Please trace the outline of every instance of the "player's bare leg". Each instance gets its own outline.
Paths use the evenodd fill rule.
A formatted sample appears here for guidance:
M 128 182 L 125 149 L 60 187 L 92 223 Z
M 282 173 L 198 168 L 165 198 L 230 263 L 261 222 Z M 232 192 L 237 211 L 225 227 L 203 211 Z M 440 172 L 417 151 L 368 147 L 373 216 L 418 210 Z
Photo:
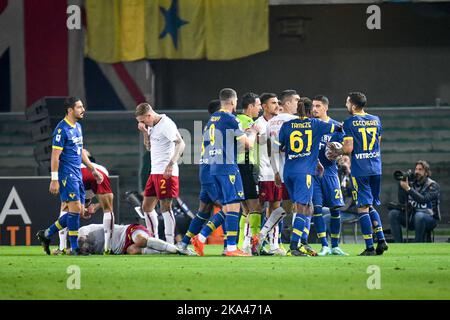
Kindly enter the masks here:
M 175 218 L 171 209 L 172 203 L 172 199 L 161 199 L 160 202 L 161 210 L 164 221 L 164 226 L 166 242 L 171 243 L 169 244 L 174 244 L 175 238 Z
M 146 227 L 155 238 L 159 238 L 158 229 L 158 218 L 157 214 L 155 210 L 158 200 L 156 197 L 144 197 L 143 203 L 142 206 L 145 217 Z
M 105 239 L 104 252 L 108 255 L 111 251 L 111 247 L 113 232 L 114 221 L 113 204 L 114 195 L 111 192 L 106 194 L 98 194 L 96 195 L 102 208 L 103 212 L 103 227 L 105 234 Z

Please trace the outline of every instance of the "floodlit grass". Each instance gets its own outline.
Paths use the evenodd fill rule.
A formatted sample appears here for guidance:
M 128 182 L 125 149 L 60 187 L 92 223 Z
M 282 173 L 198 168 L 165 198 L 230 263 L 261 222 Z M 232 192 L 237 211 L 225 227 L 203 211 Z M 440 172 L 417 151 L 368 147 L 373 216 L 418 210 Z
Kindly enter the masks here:
M 163 300 L 186 299 L 237 299 L 241 300 L 256 299 L 450 299 L 450 244 L 440 243 L 425 244 L 392 244 L 384 256 L 368 257 L 356 256 L 364 249 L 362 244 L 341 245 L 343 249 L 352 255 L 345 257 L 245 257 L 233 258 L 220 256 L 223 249 L 219 246 L 206 246 L 206 257 L 190 257 L 173 255 L 121 256 L 87 256 L 81 257 L 59 256 L 46 256 L 40 247 L 0 247 L 0 299 L 158 299 Z M 68 273 L 67 268 L 72 265 L 78 266 L 81 271 L 81 289 L 71 290 L 67 288 Z M 381 289 L 368 290 L 366 282 L 371 275 L 367 271 L 371 265 L 379 266 L 381 273 Z M 313 245 L 317 250 L 319 245 Z

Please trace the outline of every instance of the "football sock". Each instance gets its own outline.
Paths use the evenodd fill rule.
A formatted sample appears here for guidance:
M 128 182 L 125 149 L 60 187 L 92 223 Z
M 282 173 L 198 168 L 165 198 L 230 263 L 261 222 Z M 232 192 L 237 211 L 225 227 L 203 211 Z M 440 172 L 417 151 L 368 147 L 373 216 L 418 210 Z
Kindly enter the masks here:
M 373 231 L 376 234 L 378 241 L 382 241 L 385 240 L 384 231 L 383 233 L 382 223 L 378 212 L 372 207 L 370 207 L 370 209 L 369 213 L 371 221 L 372 221 Z
M 261 227 L 261 223 L 262 217 L 260 212 L 254 211 L 256 212 L 251 212 L 249 215 L 249 220 L 251 231 L 251 235 L 257 235 L 259 232 Z
M 281 221 L 286 213 L 282 207 L 276 208 L 278 209 L 273 210 L 264 225 L 261 229 L 260 234 L 264 239 L 267 235 L 274 227 L 276 225 Z
M 310 229 L 311 221 L 312 217 L 310 216 L 306 216 L 305 225 L 301 238 L 301 243 L 306 245 L 307 243 L 308 245 L 308 240 Z
M 275 250 L 279 248 L 279 242 L 278 244 L 279 234 L 279 226 L 278 224 L 274 226 L 274 227 L 269 233 L 268 238 L 269 240 L 270 250 Z
M 77 244 L 78 236 L 78 231 L 80 223 L 80 214 L 78 213 L 72 213 L 70 212 L 66 215 L 68 215 L 67 220 L 68 233 L 69 239 L 71 246 L 72 251 L 78 249 L 78 242 Z
M 114 225 L 114 216 L 112 212 L 104 212 L 103 219 L 103 228 L 105 233 L 104 236 L 105 240 L 104 245 L 104 251 L 110 251 L 111 249 L 112 237 Z
M 236 245 L 237 235 L 239 227 L 239 213 L 237 212 L 233 212 L 229 211 L 231 212 L 227 212 L 225 221 L 227 233 L 227 250 L 229 251 L 233 251 L 237 249 Z
M 65 250 L 67 246 L 67 228 L 62 228 L 64 229 L 59 230 L 59 250 Z M 61 210 L 59 219 L 60 218 L 67 213 L 66 211 L 62 211 Z
M 175 239 L 174 240 L 175 234 L 175 219 L 173 213 L 170 211 L 165 211 L 167 212 L 162 212 L 162 214 L 164 221 L 164 227 L 166 243 L 167 241 L 169 244 L 173 244 Z
M 53 236 L 53 234 L 54 234 L 60 230 L 64 229 L 67 226 L 68 214 L 69 213 L 65 213 L 65 214 L 59 217 L 57 221 L 48 228 L 45 231 L 45 237 L 49 238 Z
M 222 211 L 220 211 L 212 217 L 210 219 L 202 228 L 199 235 L 199 240 L 203 243 L 205 243 L 208 236 L 217 228 L 222 225 L 222 229 L 224 227 L 225 215 Z
M 176 253 L 177 251 L 177 249 L 175 245 L 168 243 L 162 240 L 150 237 L 147 240 L 147 248 L 165 252 Z
M 304 227 L 305 227 L 306 217 L 303 213 L 297 213 L 294 221 L 292 235 L 291 234 L 290 249 L 293 250 L 297 250 L 299 241 L 303 233 Z
M 183 247 L 187 247 L 190 242 L 191 238 L 198 234 L 201 230 L 203 226 L 208 220 L 210 216 L 210 214 L 205 212 L 201 212 L 199 211 L 195 217 L 192 220 L 187 231 L 182 240 L 182 243 Z
M 322 206 L 314 206 L 314 216 L 313 214 L 314 224 L 316 229 L 317 235 L 323 247 L 324 246 L 328 246 L 328 243 L 326 233 L 326 228 L 322 213 Z
M 223 218 L 222 228 L 223 232 L 224 242 L 224 250 L 228 249 L 227 248 L 227 232 L 225 222 L 224 224 L 225 219 Z M 222 212 L 223 216 L 225 215 Z
M 150 212 L 144 212 L 146 225 L 147 229 L 149 230 L 153 237 L 158 238 L 159 238 L 158 229 L 158 224 L 159 224 L 158 220 L 158 216 L 155 210 L 154 210 Z
M 361 231 L 363 235 L 364 241 L 365 239 L 366 248 L 373 248 L 372 228 L 370 217 L 368 213 L 361 213 L 359 219 L 361 227 Z
M 330 231 L 331 243 L 333 248 L 339 246 L 340 234 L 341 224 L 340 211 L 338 210 L 330 210 L 330 216 L 331 214 L 330 221 Z
M 240 216 L 239 221 L 239 232 L 238 243 L 239 247 L 242 247 L 246 233 L 247 221 L 247 216 L 242 213 Z
M 277 242 L 280 243 L 281 243 L 281 235 L 284 228 L 284 219 L 280 219 L 282 220 L 278 223 L 277 238 L 278 238 Z

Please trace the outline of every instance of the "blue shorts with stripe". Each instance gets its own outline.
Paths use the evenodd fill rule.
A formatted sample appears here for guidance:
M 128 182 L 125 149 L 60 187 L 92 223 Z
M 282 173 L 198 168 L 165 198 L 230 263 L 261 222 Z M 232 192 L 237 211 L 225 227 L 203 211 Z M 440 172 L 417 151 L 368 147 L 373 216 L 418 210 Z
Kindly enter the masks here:
M 214 182 L 210 183 L 201 184 L 201 188 L 199 196 L 199 198 L 203 203 L 207 204 L 212 203 L 219 202 L 219 196 L 218 189 L 215 183 Z
M 305 205 L 311 203 L 313 194 L 313 180 L 311 175 L 307 174 L 284 174 L 284 183 L 288 191 L 290 198 L 293 202 Z
M 344 206 L 344 203 L 340 186 L 339 177 L 332 175 L 326 175 L 322 177 L 318 176 L 314 176 L 313 191 L 313 202 L 314 206 L 321 206 L 331 208 L 341 207 Z
M 85 191 L 82 179 L 76 177 L 72 174 L 59 173 L 59 178 L 60 190 L 59 190 L 61 202 L 80 201 L 83 205 L 85 202 Z
M 218 194 L 218 199 L 221 204 L 225 205 L 239 202 L 244 200 L 244 194 L 242 181 L 239 171 L 235 174 L 231 175 L 214 175 L 215 183 L 217 188 Z
M 370 205 L 380 205 L 381 179 L 381 175 L 374 175 L 372 176 L 356 177 L 352 177 L 353 197 L 356 202 L 357 207 L 360 207 Z

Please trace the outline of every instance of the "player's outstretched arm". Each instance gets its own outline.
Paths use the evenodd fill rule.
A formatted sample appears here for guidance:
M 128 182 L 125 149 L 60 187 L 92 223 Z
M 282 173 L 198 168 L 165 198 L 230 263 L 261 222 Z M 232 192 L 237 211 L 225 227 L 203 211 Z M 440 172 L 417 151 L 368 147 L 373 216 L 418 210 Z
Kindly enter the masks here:
M 58 168 L 59 170 L 59 158 L 62 152 L 62 149 L 53 148 L 52 150 L 51 159 L 51 181 L 50 185 L 49 190 L 51 194 L 56 195 L 59 193 Z
M 101 184 L 103 181 L 103 175 L 99 172 L 96 169 L 92 163 L 89 159 L 88 155 L 85 149 L 83 149 L 82 152 L 82 160 L 83 162 L 86 166 L 92 173 L 96 180 L 98 184 Z

